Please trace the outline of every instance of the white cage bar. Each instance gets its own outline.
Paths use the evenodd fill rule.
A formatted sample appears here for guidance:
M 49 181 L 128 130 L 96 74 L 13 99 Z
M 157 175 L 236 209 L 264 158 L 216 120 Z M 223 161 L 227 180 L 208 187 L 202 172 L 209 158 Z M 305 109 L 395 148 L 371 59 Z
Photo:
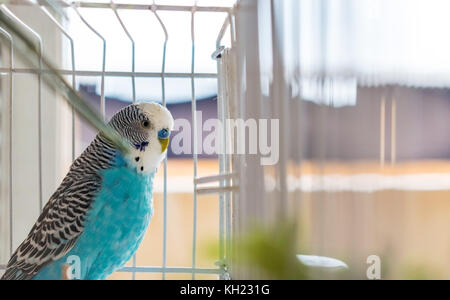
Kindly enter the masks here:
M 192 263 L 191 267 L 167 267 L 167 157 L 164 162 L 163 213 L 163 254 L 161 266 L 137 266 L 135 256 L 132 262 L 132 267 L 124 267 L 119 272 L 131 273 L 134 280 L 137 273 L 161 273 L 164 280 L 167 274 L 175 273 L 180 274 L 192 274 L 192 279 L 196 278 L 196 274 L 207 274 L 218 275 L 222 279 L 230 279 L 231 207 L 231 194 L 238 188 L 232 186 L 232 181 L 236 176 L 230 172 L 230 158 L 226 155 L 219 155 L 220 174 L 198 179 L 197 122 L 196 118 L 197 100 L 195 88 L 195 79 L 210 78 L 218 79 L 219 84 L 218 95 L 218 117 L 223 121 L 230 115 L 222 93 L 226 91 L 221 88 L 219 73 L 195 73 L 195 12 L 223 13 L 227 14 L 217 39 L 217 50 L 213 57 L 219 61 L 220 55 L 225 48 L 220 46 L 226 32 L 230 31 L 232 44 L 234 39 L 233 9 L 226 7 L 184 6 L 132 4 L 105 3 L 75 2 L 69 3 L 57 1 L 62 7 L 74 10 L 82 21 L 103 43 L 102 62 L 101 70 L 97 71 L 77 70 L 75 63 L 75 43 L 73 38 L 59 21 L 47 10 L 45 1 L 19 0 L 3 1 L 0 7 L 8 16 L 34 36 L 39 43 L 41 57 L 44 53 L 41 37 L 25 23 L 13 14 L 5 5 L 19 5 L 34 6 L 45 14 L 48 18 L 68 40 L 70 44 L 70 55 L 71 69 L 59 69 L 58 74 L 71 77 L 71 85 L 76 88 L 77 77 L 101 77 L 101 93 L 100 112 L 105 119 L 105 78 L 112 77 L 119 77 L 130 78 L 132 82 L 132 102 L 136 103 L 136 78 L 161 78 L 162 99 L 163 105 L 167 106 L 165 82 L 167 78 L 185 78 L 191 80 L 192 118 L 192 128 L 193 162 L 194 206 Z M 135 41 L 120 16 L 120 10 L 141 10 L 149 11 L 158 20 L 165 37 L 161 62 L 161 72 L 135 72 Z M 106 71 L 106 61 L 107 41 L 83 16 L 78 8 L 99 9 L 111 9 L 129 40 L 132 48 L 131 61 L 131 71 Z M 219 215 L 219 254 L 217 268 L 197 268 L 197 195 L 214 194 L 219 195 L 220 210 Z M 191 73 L 172 73 L 166 72 L 166 58 L 168 41 L 170 35 L 162 19 L 158 16 L 158 11 L 191 12 L 191 34 L 192 46 Z M 0 27 L 0 33 L 10 39 L 10 67 L 0 67 L 0 72 L 9 75 L 10 81 L 9 91 L 10 96 L 9 161 L 10 183 L 9 181 L 10 252 L 13 253 L 13 208 L 14 196 L 12 192 L 13 177 L 12 148 L 12 113 L 14 98 L 13 78 L 15 74 L 33 74 L 38 77 L 39 85 L 39 154 L 39 206 L 41 210 L 43 206 L 42 191 L 42 157 L 41 150 L 42 146 L 41 119 L 41 76 L 52 73 L 42 68 L 41 63 L 39 68 L 16 68 L 14 62 L 13 37 L 4 29 Z M 72 109 L 72 160 L 75 160 L 75 115 Z M 208 183 L 219 183 L 219 188 L 203 188 L 199 186 Z M 228 148 L 226 132 L 222 138 L 222 149 Z M 218 62 L 218 72 L 220 72 L 220 62 Z M 0 266 L 0 270 L 4 270 L 6 266 Z

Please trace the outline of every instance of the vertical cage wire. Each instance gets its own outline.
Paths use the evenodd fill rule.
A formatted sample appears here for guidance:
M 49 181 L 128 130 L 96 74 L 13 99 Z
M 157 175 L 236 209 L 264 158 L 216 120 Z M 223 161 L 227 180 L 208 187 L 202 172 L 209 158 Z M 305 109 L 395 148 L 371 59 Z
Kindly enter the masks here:
M 126 34 L 131 43 L 132 52 L 132 56 L 131 61 L 132 59 L 131 66 L 132 71 L 131 69 L 132 74 L 131 78 L 132 82 L 132 102 L 136 104 L 136 97 L 135 68 L 135 42 L 132 36 L 122 20 L 117 10 L 116 5 L 113 1 L 114 0 L 111 0 L 110 5 L 111 3 L 111 8 L 113 11 L 125 34 Z
M 95 29 L 87 21 L 78 10 L 78 4 L 73 4 L 72 7 L 77 14 L 80 18 L 83 23 L 101 40 L 103 45 L 102 60 L 101 81 L 101 91 L 100 108 L 100 112 L 105 122 L 106 115 L 105 90 L 105 82 L 106 60 L 106 41 L 104 37 Z
M 132 62 L 131 63 L 131 69 L 132 74 L 131 78 L 132 82 L 132 104 L 136 103 L 136 93 L 135 70 L 135 42 L 129 31 L 124 23 L 121 18 L 117 10 L 115 3 L 111 0 L 110 2 L 111 8 L 113 11 L 115 15 L 117 20 L 121 26 L 124 32 L 127 36 L 131 43 L 131 48 L 132 52 L 131 57 Z M 136 254 L 134 254 L 132 260 L 132 266 L 134 269 L 137 265 L 137 259 Z M 136 273 L 134 270 L 132 273 L 132 280 L 136 280 Z
M 225 196 L 222 192 L 219 196 L 219 257 L 220 267 L 224 264 L 225 257 L 224 248 L 224 228 L 223 224 L 224 220 L 224 196 Z M 224 75 L 221 69 L 221 64 L 218 58 L 214 56 L 217 60 L 217 68 L 219 76 L 218 81 L 218 94 L 217 99 L 218 105 L 218 118 L 222 123 L 225 118 L 224 113 L 224 103 L 223 95 L 224 97 L 223 87 Z M 224 159 L 224 142 L 221 135 L 220 137 L 219 154 L 219 173 L 222 174 L 225 172 Z M 226 23 L 224 23 L 220 34 L 216 43 L 216 47 L 217 51 L 220 51 L 220 39 L 223 34 L 224 28 L 226 28 Z M 220 180 L 219 185 L 222 189 L 225 185 L 224 180 Z M 223 55 L 221 54 L 215 53 L 215 55 Z
M 76 76 L 95 76 L 101 78 L 101 99 L 100 108 L 101 114 L 105 119 L 105 77 L 110 76 L 131 77 L 133 93 L 133 104 L 136 100 L 136 77 L 145 78 L 161 78 L 162 102 L 166 106 L 166 99 L 165 80 L 168 76 L 172 78 L 189 78 L 191 82 L 192 118 L 192 129 L 194 190 L 193 194 L 194 208 L 193 231 L 192 267 L 167 267 L 167 157 L 164 162 L 164 181 L 163 258 L 162 267 L 138 267 L 134 256 L 133 265 L 130 269 L 126 267 L 118 272 L 132 273 L 134 280 L 136 273 L 161 273 L 164 280 L 167 273 L 191 273 L 194 280 L 197 274 L 213 274 L 220 275 L 223 279 L 224 268 L 214 269 L 196 268 L 197 248 L 197 197 L 200 190 L 198 184 L 202 183 L 217 182 L 221 186 L 217 189 L 204 189 L 206 193 L 218 194 L 220 199 L 220 227 L 219 231 L 220 249 L 219 259 L 222 263 L 230 253 L 228 249 L 230 241 L 231 227 L 231 209 L 227 211 L 229 207 L 231 176 L 229 172 L 230 161 L 228 157 L 221 157 L 220 162 L 220 175 L 207 178 L 198 178 L 198 153 L 197 118 L 196 114 L 197 106 L 197 99 L 195 86 L 197 78 L 217 78 L 219 74 L 195 73 L 195 12 L 200 11 L 213 13 L 219 12 L 228 14 L 227 18 L 217 40 L 217 49 L 228 27 L 230 28 L 232 43 L 234 39 L 234 28 L 231 9 L 222 7 L 175 6 L 161 5 L 131 5 L 115 4 L 112 0 L 109 4 L 103 3 L 95 3 L 75 2 L 69 5 L 61 4 L 68 8 L 72 8 L 81 20 L 103 43 L 102 62 L 102 71 L 84 71 L 76 70 L 74 46 L 74 41 L 72 37 L 41 3 L 34 3 L 18 0 L 16 4 L 34 5 L 39 8 L 69 41 L 71 50 L 71 70 L 59 70 L 61 75 L 70 75 L 72 79 L 72 86 L 76 89 Z M 118 13 L 120 9 L 151 10 L 157 19 L 165 35 L 163 50 L 161 73 L 135 72 L 135 41 Z M 80 13 L 79 8 L 108 8 L 113 10 L 117 20 L 130 41 L 132 46 L 132 72 L 106 72 L 106 40 Z M 161 10 L 191 12 L 191 34 L 192 46 L 191 73 L 166 73 L 166 57 L 169 35 L 166 27 L 156 11 Z M 41 77 L 45 72 L 40 64 L 38 69 L 14 68 L 12 52 L 13 40 L 11 36 L 11 60 L 9 68 L 1 68 L 1 72 L 8 72 L 11 78 L 10 93 L 10 138 L 12 142 L 12 129 L 13 77 L 14 73 L 23 74 L 37 74 L 39 82 L 39 95 L 41 95 Z M 13 206 L 12 179 L 10 183 L 10 251 L 13 251 Z M 11 13 L 12 17 L 16 18 L 18 24 L 34 35 L 40 44 L 40 61 L 43 54 L 42 38 L 27 25 Z M 75 159 L 75 118 L 74 111 L 72 111 L 72 158 Z M 41 209 L 43 204 L 42 193 L 42 160 L 41 153 L 39 153 L 40 206 Z M 227 114 L 227 106 L 223 100 L 218 108 L 220 115 L 220 119 L 224 120 Z M 10 177 L 12 178 L 12 143 L 10 143 Z M 7 10 L 7 6 L 1 5 L 2 10 Z M 39 139 L 41 147 L 41 134 L 39 130 Z M 1 33 L 9 34 L 2 29 Z M 41 100 L 41 96 L 39 96 L 39 107 Z M 226 148 L 226 141 L 224 141 L 224 148 Z M 0 265 L 0 270 L 5 268 Z M 41 115 L 38 120 L 41 122 Z
M 198 147 L 197 143 L 198 139 L 197 134 L 197 109 L 195 85 L 195 79 L 194 75 L 195 71 L 195 17 L 196 9 L 194 5 L 191 11 L 191 34 L 192 46 L 191 69 L 191 85 L 192 107 L 192 137 L 193 159 L 194 166 L 193 167 L 193 173 L 194 179 L 198 177 Z M 196 273 L 195 272 L 196 265 L 197 235 L 197 196 L 197 185 L 194 180 L 193 203 L 193 214 L 194 218 L 193 223 L 193 235 L 192 258 L 192 279 L 195 280 Z
M 71 69 L 73 73 L 71 77 L 72 79 L 72 88 L 76 90 L 76 86 L 75 63 L 75 59 L 74 42 L 72 37 L 67 31 L 62 24 L 60 24 L 50 12 L 45 7 L 41 6 L 37 3 L 34 3 L 35 7 L 41 10 L 46 16 L 57 28 L 68 40 L 70 44 L 71 54 Z M 75 135 L 75 111 L 72 106 L 71 116 L 72 138 L 72 162 L 75 161 L 76 150 Z
M 167 189 L 167 174 L 168 170 L 167 161 L 167 156 L 164 160 L 163 165 L 163 202 L 163 246 L 162 269 L 163 269 L 162 276 L 162 280 L 166 279 L 166 272 L 165 270 L 167 266 L 167 198 L 168 194 Z M 167 29 L 159 15 L 158 15 L 155 3 L 153 3 L 151 10 L 157 19 L 164 33 L 165 37 L 163 47 L 163 54 L 161 72 L 162 103 L 165 108 L 167 106 L 165 84 L 166 61 L 167 53 L 167 45 L 169 38 Z
M 232 256 L 231 249 L 232 224 L 231 213 L 232 206 L 231 201 L 232 193 L 226 193 L 225 198 L 225 249 L 226 259 L 225 263 L 227 264 L 227 273 L 232 275 L 232 271 L 231 256 Z M 227 99 L 230 99 L 230 89 L 231 87 L 229 83 L 233 80 L 233 74 L 230 69 L 229 54 L 229 50 L 225 51 L 226 59 L 226 71 L 222 73 L 224 73 L 227 79 L 228 83 L 224 88 L 224 92 Z M 229 138 L 228 139 L 229 132 L 229 128 L 226 126 L 224 126 L 224 150 L 226 154 L 230 147 Z M 225 119 L 231 119 L 230 110 L 230 104 L 223 101 L 224 112 L 224 121 L 226 121 Z M 225 155 L 224 160 L 225 158 L 225 173 L 230 175 L 231 169 L 231 159 L 229 155 Z M 232 179 L 228 177 L 225 181 L 225 186 L 232 186 Z M 232 31 L 232 22 L 230 19 L 230 28 Z
M 12 126 L 13 118 L 12 120 L 13 106 L 13 74 L 12 70 L 14 67 L 13 61 L 14 63 L 14 44 L 12 36 L 5 30 L 0 27 L 0 34 L 4 35 L 8 39 L 9 43 L 9 98 L 8 109 L 7 113 L 9 114 L 8 143 L 9 145 L 8 149 L 9 165 L 8 164 L 9 178 L 8 184 L 9 192 L 9 197 L 8 201 L 9 211 L 9 252 L 11 256 L 13 252 L 13 208 L 12 183 L 13 185 L 12 177 L 13 173 L 12 164 L 12 139 L 13 135 L 12 130 Z
M 229 77 L 230 73 L 228 68 L 230 63 L 227 55 L 229 50 L 222 46 L 221 43 L 227 30 L 230 29 L 230 40 L 233 41 L 232 24 L 232 14 L 229 13 L 222 27 L 216 42 L 216 51 L 212 57 L 217 60 L 218 80 L 218 116 L 223 125 L 222 132 L 220 137 L 219 156 L 219 173 L 225 175 L 230 174 L 230 157 L 227 151 L 229 145 L 228 136 L 228 129 L 225 122 L 230 118 L 229 113 L 229 100 L 228 87 L 230 83 Z M 219 241 L 219 252 L 220 264 L 219 266 L 222 270 L 221 279 L 230 279 L 230 246 L 231 240 L 230 195 L 230 191 L 219 194 L 219 212 L 220 216 Z M 220 190 L 232 185 L 230 176 L 224 176 L 219 183 Z
M 228 100 L 227 105 L 224 105 L 225 109 L 225 114 L 227 118 L 231 119 L 233 118 L 234 94 L 236 92 L 232 84 L 236 82 L 235 74 L 234 73 L 235 69 L 233 68 L 234 64 L 232 51 L 231 49 L 235 49 L 235 45 L 236 37 L 235 32 L 234 13 L 229 13 L 229 26 L 230 32 L 231 48 L 225 52 L 227 60 L 226 68 L 227 83 L 225 92 Z M 232 262 L 232 243 L 231 239 L 232 235 L 232 199 L 234 202 L 237 198 L 237 192 L 233 192 L 226 195 L 226 238 L 227 236 L 226 244 L 227 262 L 229 266 L 228 273 L 233 275 Z M 230 130 L 227 126 L 225 126 L 224 135 L 224 140 L 225 150 L 227 151 L 232 147 L 232 143 L 229 138 Z M 234 169 L 232 157 L 226 154 L 225 159 L 226 173 L 230 174 Z M 230 179 L 227 179 L 226 184 L 231 187 L 234 183 Z
M 39 192 L 38 190 L 39 198 L 39 210 L 42 211 L 43 205 L 43 189 L 42 174 L 43 176 L 42 167 L 42 66 L 43 44 L 40 35 L 36 32 L 8 9 L 6 5 L 2 4 L 0 8 L 12 21 L 18 24 L 24 28 L 28 32 L 38 41 L 38 49 L 39 53 L 38 62 L 38 70 L 37 74 L 38 82 L 38 170 Z

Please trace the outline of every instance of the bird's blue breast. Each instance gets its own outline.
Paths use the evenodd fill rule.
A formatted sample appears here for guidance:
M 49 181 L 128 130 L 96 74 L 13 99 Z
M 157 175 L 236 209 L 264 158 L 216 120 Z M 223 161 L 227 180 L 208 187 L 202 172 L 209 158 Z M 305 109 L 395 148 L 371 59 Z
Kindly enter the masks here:
M 84 230 L 73 248 L 63 258 L 47 266 L 36 275 L 35 279 L 60 279 L 62 266 L 68 262 L 73 262 L 73 258 L 79 259 L 81 269 L 79 273 L 82 279 L 103 279 L 128 262 L 135 253 L 143 238 L 153 213 L 153 206 L 152 195 L 154 174 L 145 175 L 129 167 L 120 157 L 116 166 L 101 173 L 102 181 L 101 190 L 94 200 L 85 224 Z M 75 275 L 77 270 L 73 270 Z

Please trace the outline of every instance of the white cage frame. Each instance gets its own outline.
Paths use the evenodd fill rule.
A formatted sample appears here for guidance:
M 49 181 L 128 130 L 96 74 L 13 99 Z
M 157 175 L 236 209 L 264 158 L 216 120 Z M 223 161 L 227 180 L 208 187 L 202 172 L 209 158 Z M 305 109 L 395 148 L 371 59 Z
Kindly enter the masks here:
M 41 58 L 44 53 L 41 36 L 11 12 L 6 5 L 22 5 L 33 6 L 42 11 L 70 43 L 71 69 L 61 69 L 57 71 L 62 75 L 70 76 L 72 80 L 71 85 L 76 89 L 76 78 L 86 76 L 101 77 L 101 91 L 100 112 L 105 119 L 105 77 L 119 77 L 130 78 L 132 82 L 132 101 L 136 103 L 136 78 L 161 78 L 162 102 L 166 105 L 166 99 L 165 78 L 185 78 L 191 80 L 192 130 L 193 160 L 194 164 L 193 173 L 194 188 L 193 192 L 194 204 L 192 267 L 168 267 L 166 255 L 167 251 L 167 158 L 164 162 L 164 182 L 163 197 L 164 201 L 163 224 L 163 252 L 162 265 L 154 267 L 137 266 L 136 255 L 133 259 L 131 267 L 125 267 L 118 272 L 131 273 L 134 280 L 137 273 L 155 273 L 162 274 L 162 279 L 166 279 L 166 274 L 192 274 L 192 279 L 196 279 L 196 274 L 218 275 L 220 279 L 230 279 L 231 275 L 232 196 L 237 189 L 231 184 L 236 175 L 231 172 L 231 159 L 227 154 L 219 155 L 219 175 L 199 178 L 197 170 L 198 165 L 197 142 L 197 122 L 196 118 L 197 98 L 195 88 L 195 80 L 202 78 L 216 78 L 218 82 L 218 116 L 220 121 L 225 121 L 229 115 L 229 108 L 224 96 L 227 92 L 222 83 L 227 80 L 221 72 L 220 56 L 226 48 L 221 45 L 226 33 L 230 32 L 232 46 L 236 41 L 235 31 L 234 8 L 205 6 L 182 6 L 160 5 L 154 3 L 149 5 L 141 4 L 117 4 L 112 1 L 108 3 L 97 3 L 77 1 L 70 4 L 62 1 L 57 1 L 63 7 L 75 10 L 81 21 L 103 42 L 102 69 L 98 71 L 77 70 L 75 66 L 74 40 L 64 27 L 48 10 L 44 1 L 22 0 L 13 0 L 9 1 L 0 1 L 0 9 L 11 19 L 36 38 L 39 44 Z M 165 35 L 163 50 L 161 72 L 135 72 L 135 42 L 119 14 L 119 10 L 146 10 L 157 19 Z M 132 48 L 132 72 L 124 72 L 106 71 L 106 57 L 107 41 L 83 16 L 77 8 L 96 9 L 100 8 L 112 10 L 131 44 Z M 219 254 L 217 268 L 198 268 L 196 263 L 197 251 L 196 245 L 197 239 L 197 196 L 206 194 L 218 194 L 220 210 L 219 215 Z M 166 57 L 169 34 L 163 21 L 158 15 L 159 11 L 191 12 L 191 38 L 192 42 L 191 73 L 172 73 L 166 72 Z M 195 73 L 195 12 L 226 13 L 227 15 L 217 38 L 216 47 L 217 51 L 211 57 L 218 60 L 217 73 Z M 0 72 L 8 74 L 10 81 L 9 88 L 9 142 L 9 172 L 10 178 L 8 185 L 11 192 L 13 181 L 12 149 L 13 143 L 12 128 L 12 112 L 14 100 L 14 90 L 13 83 L 15 74 L 32 74 L 37 75 L 39 89 L 38 94 L 39 183 L 39 208 L 43 208 L 42 183 L 42 136 L 41 119 L 42 75 L 51 72 L 42 68 L 16 68 L 14 62 L 14 38 L 4 29 L 0 27 L 0 32 L 9 42 L 9 67 L 0 67 Z M 14 196 L 9 192 L 9 227 L 10 252 L 13 253 L 13 206 Z M 75 114 L 72 109 L 72 159 L 75 160 Z M 220 148 L 225 149 L 230 146 L 225 129 Z M 201 187 L 205 184 L 217 183 L 219 187 Z M 0 270 L 5 270 L 5 265 L 0 265 Z M 223 150 L 219 153 L 227 153 Z

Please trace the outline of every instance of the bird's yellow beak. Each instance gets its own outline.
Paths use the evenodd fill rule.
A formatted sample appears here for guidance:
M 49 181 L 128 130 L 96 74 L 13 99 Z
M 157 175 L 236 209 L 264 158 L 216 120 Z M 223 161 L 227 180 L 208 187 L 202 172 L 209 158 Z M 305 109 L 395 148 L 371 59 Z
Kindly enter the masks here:
M 161 145 L 161 148 L 162 152 L 160 153 L 164 153 L 167 150 L 169 145 L 169 140 L 171 139 L 167 138 L 165 139 L 159 138 L 159 141 Z

